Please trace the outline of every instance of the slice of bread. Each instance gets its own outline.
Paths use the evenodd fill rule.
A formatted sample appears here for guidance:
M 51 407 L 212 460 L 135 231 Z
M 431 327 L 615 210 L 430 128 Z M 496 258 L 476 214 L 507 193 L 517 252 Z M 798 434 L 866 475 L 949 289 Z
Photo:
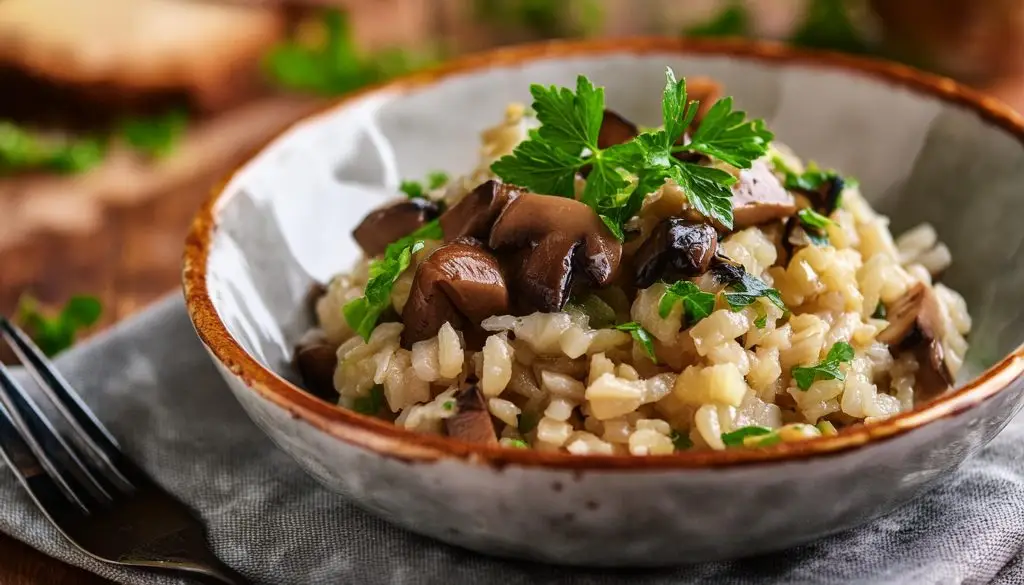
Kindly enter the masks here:
M 0 65 L 66 87 L 136 94 L 183 92 L 202 109 L 214 109 L 235 91 L 243 71 L 252 71 L 259 58 L 285 31 L 285 18 L 281 11 L 262 7 L 222 4 L 199 0 L 0 0 Z

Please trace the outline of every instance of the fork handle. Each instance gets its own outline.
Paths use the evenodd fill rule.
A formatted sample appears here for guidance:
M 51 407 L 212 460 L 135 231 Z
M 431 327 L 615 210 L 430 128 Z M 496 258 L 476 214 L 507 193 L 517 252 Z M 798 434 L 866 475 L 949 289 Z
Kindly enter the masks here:
M 218 585 L 244 585 L 248 583 L 242 576 L 219 560 L 205 545 L 205 535 L 201 529 L 191 527 L 177 531 L 157 540 L 146 543 L 120 558 L 118 562 L 127 565 L 155 568 L 170 571 L 190 573 L 195 576 L 204 576 Z

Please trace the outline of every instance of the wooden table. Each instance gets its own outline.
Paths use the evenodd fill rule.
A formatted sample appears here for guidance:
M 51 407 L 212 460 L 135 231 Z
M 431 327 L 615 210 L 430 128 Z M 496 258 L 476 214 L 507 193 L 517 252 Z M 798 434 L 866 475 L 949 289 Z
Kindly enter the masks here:
M 31 238 L 2 253 L 4 258 L 17 257 L 17 263 L 5 262 L 0 279 L 0 312 L 9 313 L 21 291 L 30 289 L 43 299 L 56 302 L 75 292 L 95 293 L 103 300 L 105 309 L 102 325 L 112 324 L 136 312 L 157 298 L 178 288 L 181 246 L 191 215 L 206 195 L 209 179 L 205 178 L 191 185 L 149 200 L 142 204 L 109 209 L 100 233 L 80 234 L 48 234 L 44 237 Z M 19 543 L 0 535 L 0 585 L 109 584 L 106 580 L 56 562 Z M 1019 109 L 1024 110 L 1024 83 L 1016 79 L 992 84 L 992 91 Z

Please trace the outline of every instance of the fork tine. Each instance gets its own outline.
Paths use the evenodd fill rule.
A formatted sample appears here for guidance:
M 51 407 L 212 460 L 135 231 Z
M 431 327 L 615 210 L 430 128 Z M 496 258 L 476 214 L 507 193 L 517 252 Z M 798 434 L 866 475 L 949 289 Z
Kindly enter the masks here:
M 83 502 L 80 492 L 75 491 L 69 478 L 60 471 L 65 470 L 76 484 L 85 490 L 93 501 L 103 504 L 113 501 L 110 495 L 82 462 L 76 453 L 54 428 L 31 397 L 14 379 L 4 365 L 0 364 L 0 402 L 5 408 L 9 418 L 35 457 L 54 480 L 73 492 L 77 501 Z
M 131 489 L 133 484 L 124 474 L 119 463 L 123 461 L 119 446 L 113 436 L 102 424 L 77 393 L 51 364 L 36 345 L 24 332 L 5 317 L 0 316 L 0 335 L 6 339 L 23 364 L 36 381 L 46 396 L 68 422 L 86 456 L 90 458 L 98 471 L 108 476 L 108 480 L 121 483 L 124 488 Z

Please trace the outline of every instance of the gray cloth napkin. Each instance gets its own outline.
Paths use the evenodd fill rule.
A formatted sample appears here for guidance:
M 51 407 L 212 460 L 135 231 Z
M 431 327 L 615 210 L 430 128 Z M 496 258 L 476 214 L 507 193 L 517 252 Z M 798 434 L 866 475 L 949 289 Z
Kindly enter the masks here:
M 1024 420 L 1019 417 L 982 453 L 968 462 L 952 477 L 913 504 L 867 526 L 796 549 L 751 559 L 650 571 L 583 570 L 497 560 L 412 535 L 367 514 L 313 481 L 250 422 L 220 379 L 198 341 L 179 298 L 174 297 L 61 357 L 57 364 L 123 444 L 124 449 L 162 485 L 196 509 L 207 524 L 215 553 L 258 584 L 280 585 L 471 584 L 533 585 L 550 583 L 666 585 L 688 583 L 888 583 L 897 584 L 1024 583 Z M 8 471 L 0 468 L 0 529 L 49 555 L 126 584 L 187 583 L 191 582 L 103 565 L 69 548 L 36 510 Z

